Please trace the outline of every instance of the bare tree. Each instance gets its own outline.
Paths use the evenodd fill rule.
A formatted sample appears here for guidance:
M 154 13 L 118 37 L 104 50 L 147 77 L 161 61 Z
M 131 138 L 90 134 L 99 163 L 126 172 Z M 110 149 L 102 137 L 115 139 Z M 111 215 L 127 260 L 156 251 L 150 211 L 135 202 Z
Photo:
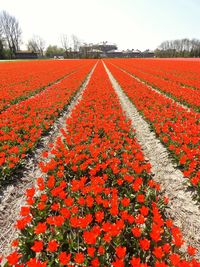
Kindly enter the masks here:
M 38 53 L 42 56 L 43 56 L 45 47 L 45 41 L 39 36 L 35 35 L 32 37 L 33 38 L 29 40 L 27 46 L 28 50 L 30 50 Z
M 0 23 L 0 58 L 1 60 L 4 56 L 4 41 L 2 28 Z
M 81 44 L 81 43 L 79 39 L 76 35 L 73 34 L 71 37 L 72 39 L 73 50 L 76 51 L 78 51 Z
M 22 33 L 19 23 L 15 17 L 10 15 L 8 12 L 4 11 L 3 10 L 0 14 L 0 23 L 2 31 L 2 33 L 7 43 L 12 55 L 14 55 L 17 50 L 19 50 L 21 41 L 21 35 Z
M 69 47 L 69 38 L 67 34 L 63 34 L 61 37 L 61 41 L 62 47 L 65 51 L 68 51 Z
M 3 28 L 1 22 L 0 23 L 0 38 L 2 41 L 3 37 Z
M 63 48 L 65 52 L 64 52 L 66 57 L 70 56 L 69 55 L 70 50 L 71 51 L 70 47 L 69 42 L 70 41 L 68 35 L 66 34 L 62 34 L 60 38 L 61 38 L 61 42 L 62 48 Z
M 161 43 L 161 44 L 156 51 L 157 56 L 166 57 L 200 57 L 200 40 L 196 39 L 191 39 L 185 38 L 183 39 L 178 39 L 169 41 L 165 41 Z

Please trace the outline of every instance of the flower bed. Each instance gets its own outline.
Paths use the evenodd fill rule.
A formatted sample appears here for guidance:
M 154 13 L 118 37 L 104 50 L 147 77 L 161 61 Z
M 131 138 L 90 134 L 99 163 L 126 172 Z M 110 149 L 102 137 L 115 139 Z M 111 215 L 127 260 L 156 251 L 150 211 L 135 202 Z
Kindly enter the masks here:
M 75 73 L 66 78 L 59 83 L 51 86 L 47 89 L 31 98 L 12 106 L 0 115 L 0 143 L 1 141 L 0 150 L 0 182 L 11 175 L 16 167 L 23 163 L 23 159 L 28 152 L 32 151 L 43 134 L 45 134 L 65 107 L 69 104 L 72 98 L 76 93 L 94 64 L 92 62 Z
M 10 106 L 28 98 L 38 93 L 43 90 L 46 86 L 50 85 L 58 80 L 71 73 L 77 70 L 87 64 L 89 63 L 83 60 L 79 61 L 79 60 L 75 61 L 71 60 L 65 61 L 57 61 L 49 60 L 47 61 L 16 62 L 8 63 L 9 62 L 0 63 L 0 112 L 1 112 Z
M 110 70 L 125 92 L 136 107 L 150 124 L 160 139 L 170 151 L 174 157 L 178 165 L 190 182 L 190 185 L 194 187 L 197 193 L 197 198 L 200 202 L 200 151 L 199 149 L 200 139 L 199 135 L 200 131 L 200 124 L 199 126 L 200 115 L 195 112 L 186 110 L 171 100 L 160 94 L 151 90 L 145 85 L 138 81 L 134 78 L 115 67 L 111 64 L 107 64 Z
M 58 138 L 55 146 L 50 153 L 55 156 L 46 163 L 39 163 L 45 177 L 37 178 L 37 190 L 33 188 L 27 190 L 27 206 L 21 208 L 21 219 L 17 221 L 16 226 L 20 231 L 19 238 L 12 243 L 16 248 L 7 258 L 7 266 L 69 266 L 112 266 L 116 267 L 125 266 L 141 267 L 192 266 L 200 266 L 191 256 L 196 253 L 194 248 L 188 247 L 188 261 L 180 254 L 179 249 L 184 242 L 180 230 L 174 226 L 172 220 L 165 217 L 165 207 L 168 199 L 162 199 L 159 195 L 160 186 L 153 179 L 150 172 L 150 164 L 145 161 L 140 147 L 135 139 L 129 122 L 125 119 L 118 99 L 113 89 L 101 61 L 97 66 L 85 91 L 82 99 L 73 111 L 71 116 L 67 121 L 67 129 L 62 129 L 64 140 Z
M 152 86 L 161 92 L 171 97 L 175 100 L 194 109 L 196 111 L 200 111 L 200 90 L 195 89 L 188 87 L 182 86 L 176 82 L 171 79 L 166 79 L 165 77 L 165 73 L 160 74 L 156 76 L 156 72 L 150 68 L 147 68 L 148 64 L 148 60 L 146 63 L 147 65 L 145 69 L 145 67 L 144 61 L 141 65 L 139 61 L 135 62 L 138 63 L 135 65 L 133 60 L 123 60 L 119 59 L 121 60 L 113 60 L 109 61 L 120 67 L 126 71 L 127 71 L 140 79 L 146 83 Z

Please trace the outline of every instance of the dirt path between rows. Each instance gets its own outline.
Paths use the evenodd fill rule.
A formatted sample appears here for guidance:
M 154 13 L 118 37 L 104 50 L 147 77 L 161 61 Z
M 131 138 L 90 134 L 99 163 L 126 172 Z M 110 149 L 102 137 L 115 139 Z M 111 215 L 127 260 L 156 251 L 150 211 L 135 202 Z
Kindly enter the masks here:
M 77 103 L 81 100 L 84 89 L 85 90 L 95 68 L 97 62 L 88 75 L 85 81 L 80 88 L 76 95 L 73 99 L 68 107 L 57 120 L 49 134 L 41 139 L 33 156 L 28 158 L 24 169 L 15 178 L 15 183 L 4 188 L 3 192 L 0 197 L 1 204 L 0 205 L 0 255 L 6 255 L 10 253 L 12 249 L 10 245 L 13 239 L 17 238 L 17 229 L 14 227 L 16 220 L 20 218 L 19 214 L 21 206 L 25 205 L 25 195 L 26 189 L 31 187 L 35 185 L 36 179 L 42 175 L 44 178 L 44 175 L 39 168 L 38 164 L 41 160 L 42 151 L 50 151 L 49 144 L 54 143 L 57 138 L 62 135 L 59 129 L 66 127 L 66 119 L 70 116 L 72 111 Z M 45 160 L 49 161 L 49 157 Z
M 187 190 L 187 186 L 184 185 L 185 178 L 183 176 L 182 172 L 173 164 L 171 159 L 167 150 L 156 137 L 154 132 L 151 131 L 149 125 L 142 117 L 123 91 L 109 70 L 104 64 L 109 77 L 116 92 L 120 100 L 122 107 L 125 112 L 127 117 L 131 120 L 132 126 L 135 129 L 136 137 L 143 151 L 145 158 L 147 158 L 151 164 L 152 168 L 152 172 L 155 176 L 154 178 L 159 184 L 160 182 L 162 192 L 169 198 L 169 216 L 173 219 L 176 226 L 180 227 L 183 234 L 184 239 L 186 242 L 183 248 L 184 252 L 187 248 L 188 244 L 192 245 L 198 249 L 197 259 L 200 259 L 200 209 L 194 202 L 192 198 L 192 193 Z
M 145 85 L 151 90 L 161 95 L 166 98 L 171 100 L 171 101 L 179 106 L 180 106 L 190 112 L 191 111 L 196 112 L 196 111 L 191 109 L 187 106 L 182 104 L 177 100 L 174 99 L 167 95 L 164 91 L 162 92 L 159 90 L 148 84 L 137 76 L 134 75 L 120 67 L 112 63 L 109 64 L 111 64 L 122 71 L 136 80 L 141 83 Z

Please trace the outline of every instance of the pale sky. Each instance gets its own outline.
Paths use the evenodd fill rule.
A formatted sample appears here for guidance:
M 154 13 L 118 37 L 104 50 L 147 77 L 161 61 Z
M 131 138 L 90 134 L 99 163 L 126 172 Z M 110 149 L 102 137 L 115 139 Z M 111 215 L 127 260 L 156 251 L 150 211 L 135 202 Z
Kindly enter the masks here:
M 35 34 L 40 36 L 45 40 L 46 45 L 53 44 L 61 45 L 60 41 L 60 37 L 63 33 L 69 35 L 74 34 L 81 40 L 88 43 L 95 43 L 105 41 L 117 44 L 119 49 L 138 49 L 142 50 L 149 49 L 155 49 L 163 41 L 184 38 L 195 38 L 200 39 L 200 0 L 55 0 L 0 0 L 0 11 L 5 10 L 17 18 L 22 29 L 23 34 L 22 38 L 25 45 L 30 38 Z

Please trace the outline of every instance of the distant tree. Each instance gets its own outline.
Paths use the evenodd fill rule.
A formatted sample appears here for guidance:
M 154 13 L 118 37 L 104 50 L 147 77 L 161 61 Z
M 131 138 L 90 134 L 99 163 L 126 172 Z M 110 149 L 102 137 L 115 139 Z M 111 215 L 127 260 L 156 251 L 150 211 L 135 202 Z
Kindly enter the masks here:
M 59 47 L 55 45 L 49 45 L 47 48 L 46 52 L 46 56 L 49 57 L 53 57 L 59 55 L 64 55 L 65 50 L 64 49 Z
M 20 27 L 19 24 L 19 23 L 15 17 L 10 15 L 8 12 L 4 11 L 3 10 L 0 14 L 0 22 L 2 34 L 9 48 L 11 53 L 11 57 L 13 57 L 14 56 L 16 51 L 20 49 L 21 37 L 22 32 Z
M 33 38 L 29 40 L 27 44 L 27 49 L 31 51 L 39 53 L 42 57 L 43 56 L 45 47 L 45 41 L 39 36 L 35 35 L 32 37 Z
M 65 52 L 65 56 L 68 57 L 69 55 L 70 48 L 69 41 L 70 41 L 68 35 L 67 34 L 63 34 L 62 36 L 61 34 L 61 42 L 62 48 L 63 48 Z
M 66 52 L 69 48 L 69 38 L 67 34 L 63 34 L 62 36 L 61 34 L 61 41 L 62 47 Z
M 3 31 L 1 23 L 0 26 L 0 59 L 3 59 L 4 57 L 4 44 Z
M 72 41 L 73 51 L 77 52 L 78 50 L 79 52 L 79 48 L 81 44 L 81 43 L 80 39 L 75 35 L 73 34 L 71 37 Z
M 3 59 L 4 57 L 4 47 L 3 42 L 0 38 L 0 59 Z
M 155 50 L 155 55 L 158 57 L 200 57 L 200 42 L 198 39 L 194 39 L 190 40 L 190 39 L 185 38 L 183 39 L 167 41 L 162 42 L 158 48 L 158 49 Z

